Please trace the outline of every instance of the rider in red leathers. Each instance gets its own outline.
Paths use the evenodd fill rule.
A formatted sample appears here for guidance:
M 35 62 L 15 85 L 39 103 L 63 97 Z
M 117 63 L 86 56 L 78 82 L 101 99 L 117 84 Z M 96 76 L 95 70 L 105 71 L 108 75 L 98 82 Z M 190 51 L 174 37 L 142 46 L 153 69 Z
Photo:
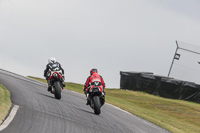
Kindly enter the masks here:
M 95 83 L 96 82 L 100 82 L 101 84 L 100 83 L 101 87 L 100 88 L 102 91 L 103 96 L 105 93 L 105 89 L 104 91 L 105 87 L 105 84 L 103 79 L 101 75 L 99 75 L 97 69 L 94 68 L 90 70 L 90 75 L 87 79 L 84 86 L 84 91 L 87 98 L 87 102 L 86 105 L 90 104 L 89 103 L 88 95 L 89 91 L 88 93 L 89 90 L 89 87 Z

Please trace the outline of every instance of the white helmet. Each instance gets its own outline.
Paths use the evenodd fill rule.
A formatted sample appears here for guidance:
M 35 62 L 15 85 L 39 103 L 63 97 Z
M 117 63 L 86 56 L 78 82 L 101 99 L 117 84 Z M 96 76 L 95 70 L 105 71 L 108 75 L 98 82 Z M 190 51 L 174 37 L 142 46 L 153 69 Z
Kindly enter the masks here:
M 48 63 L 55 63 L 56 61 L 55 57 L 50 57 L 48 61 Z

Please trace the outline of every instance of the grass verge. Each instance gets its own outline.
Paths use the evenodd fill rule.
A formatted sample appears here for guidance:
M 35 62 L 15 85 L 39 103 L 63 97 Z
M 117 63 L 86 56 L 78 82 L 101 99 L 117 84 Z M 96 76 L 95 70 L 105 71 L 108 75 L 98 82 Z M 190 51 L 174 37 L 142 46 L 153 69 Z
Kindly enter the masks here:
M 199 133 L 200 131 L 200 104 L 195 103 L 186 101 L 169 99 L 164 98 L 157 96 L 151 95 L 143 92 L 131 91 L 116 89 L 106 89 L 106 102 L 116 106 L 129 112 L 140 117 L 149 121 L 174 133 Z M 83 94 L 83 85 L 72 83 L 66 83 L 66 89 L 75 91 Z M 38 78 L 30 77 L 39 80 L 46 83 L 46 80 Z
M 11 102 L 10 98 L 10 94 L 8 90 L 1 84 L 0 85 L 0 124 L 1 124 L 7 115 L 10 109 L 12 103 Z

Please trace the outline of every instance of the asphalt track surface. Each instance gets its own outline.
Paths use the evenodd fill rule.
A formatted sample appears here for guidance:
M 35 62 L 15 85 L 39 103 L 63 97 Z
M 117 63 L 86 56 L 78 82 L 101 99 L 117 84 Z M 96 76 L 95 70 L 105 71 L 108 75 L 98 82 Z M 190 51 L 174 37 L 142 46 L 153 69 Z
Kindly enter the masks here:
M 126 112 L 108 104 L 105 104 L 101 109 L 101 115 L 95 115 L 90 107 L 85 105 L 86 99 L 84 95 L 72 91 L 66 90 L 63 91 L 61 101 L 54 98 L 53 94 L 47 92 L 47 84 L 25 77 L 8 72 L 0 69 L 0 83 L 2 84 L 10 91 L 12 103 L 19 106 L 19 108 L 13 120 L 1 133 L 167 133 L 168 131 L 157 126 L 147 121 Z

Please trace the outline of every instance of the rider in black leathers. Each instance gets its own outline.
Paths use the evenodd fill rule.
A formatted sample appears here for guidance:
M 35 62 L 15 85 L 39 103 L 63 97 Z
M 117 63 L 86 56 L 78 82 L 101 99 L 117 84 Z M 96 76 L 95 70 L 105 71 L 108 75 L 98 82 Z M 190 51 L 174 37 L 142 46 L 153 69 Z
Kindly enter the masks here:
M 51 84 L 49 79 L 48 79 L 50 75 L 48 75 L 48 71 L 52 68 L 54 67 L 58 67 L 62 72 L 62 84 L 64 88 L 65 86 L 64 79 L 65 79 L 64 75 L 64 71 L 59 62 L 56 62 L 56 59 L 54 57 L 50 57 L 52 58 L 49 58 L 48 63 L 46 66 L 46 69 L 44 71 L 44 77 L 46 78 L 48 85 L 48 91 L 51 91 Z

